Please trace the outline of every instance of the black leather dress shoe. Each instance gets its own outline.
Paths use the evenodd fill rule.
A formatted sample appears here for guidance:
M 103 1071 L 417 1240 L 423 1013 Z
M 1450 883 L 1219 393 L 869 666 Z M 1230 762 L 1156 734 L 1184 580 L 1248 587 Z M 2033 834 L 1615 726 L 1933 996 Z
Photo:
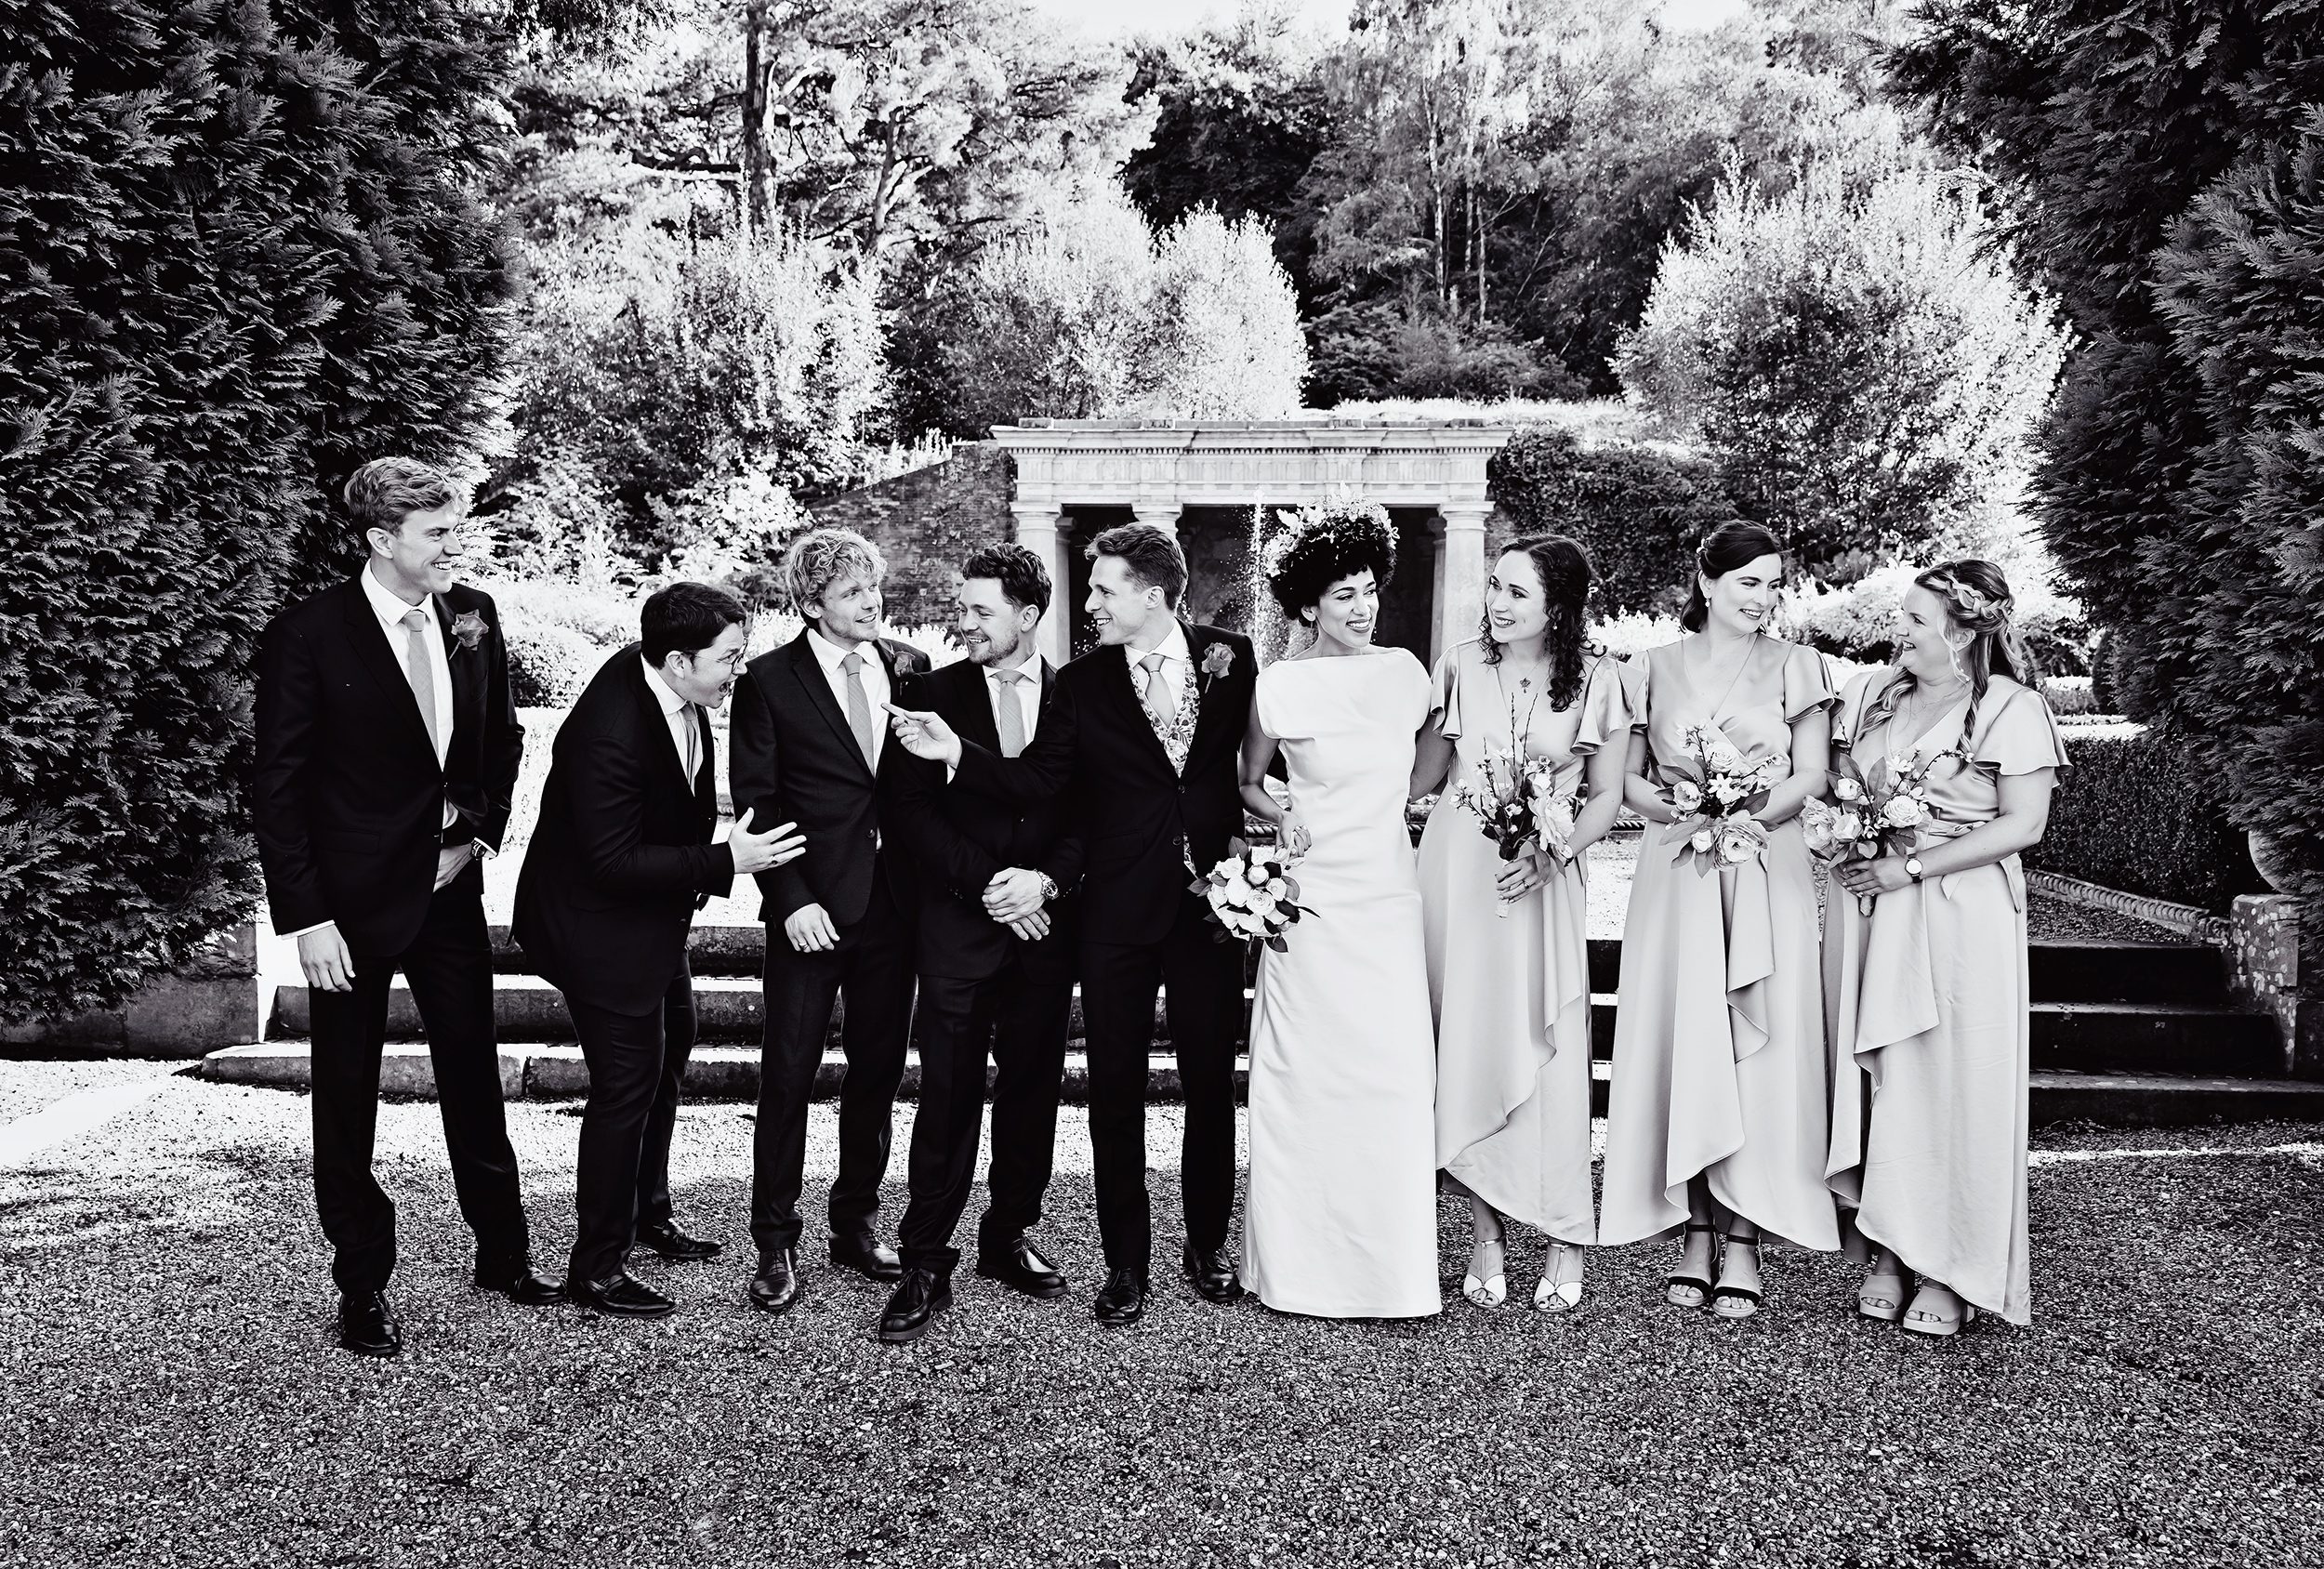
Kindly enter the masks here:
M 639 1227 L 636 1241 L 665 1259 L 682 1262 L 706 1260 L 718 1257 L 723 1250 L 723 1243 L 693 1236 L 683 1232 L 671 1222 L 662 1222 L 657 1224 Z
M 991 1279 L 1029 1297 L 1050 1301 L 1064 1295 L 1068 1286 L 1063 1276 L 1035 1251 L 1028 1239 L 1020 1234 L 1003 1250 L 980 1250 L 974 1272 L 981 1277 Z
M 1244 1294 L 1237 1274 L 1224 1248 L 1199 1249 L 1190 1243 L 1184 1246 L 1182 1259 L 1184 1272 L 1198 1293 L 1209 1302 L 1223 1304 L 1236 1301 Z
M 639 1318 L 665 1316 L 675 1309 L 675 1301 L 630 1276 L 625 1271 L 606 1279 L 590 1282 L 574 1280 L 567 1283 L 573 1299 L 580 1305 L 608 1315 Z
M 782 1312 L 792 1307 L 800 1297 L 801 1287 L 795 1247 L 783 1247 L 760 1254 L 759 1269 L 748 1285 L 748 1299 L 756 1308 L 771 1312 Z
M 878 1331 L 879 1341 L 889 1344 L 906 1344 L 921 1338 L 934 1315 L 950 1308 L 953 1300 L 948 1274 L 925 1268 L 906 1270 L 884 1309 Z
M 378 1357 L 394 1356 L 402 1348 L 400 1327 L 383 1292 L 343 1292 L 339 1303 L 337 1335 L 339 1347 L 357 1354 Z
M 1149 1292 L 1145 1271 L 1125 1268 L 1111 1271 L 1093 1305 L 1093 1313 L 1098 1322 L 1108 1326 L 1126 1326 L 1137 1324 L 1144 1316 Z
M 534 1272 L 526 1259 L 519 1259 L 495 1264 L 479 1259 L 473 1277 L 475 1286 L 502 1294 L 517 1304 L 534 1306 L 556 1305 L 566 1302 L 570 1299 L 566 1287 Z
M 834 1264 L 852 1270 L 874 1281 L 893 1282 L 901 1279 L 904 1272 L 900 1257 L 894 1250 L 882 1246 L 869 1233 L 852 1237 L 833 1236 L 830 1246 L 830 1258 Z

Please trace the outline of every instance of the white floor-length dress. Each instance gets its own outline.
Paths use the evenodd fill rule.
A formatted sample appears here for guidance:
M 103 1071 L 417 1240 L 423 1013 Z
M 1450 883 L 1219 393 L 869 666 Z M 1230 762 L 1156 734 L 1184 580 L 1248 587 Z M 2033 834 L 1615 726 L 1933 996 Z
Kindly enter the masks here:
M 1369 654 L 1276 662 L 1259 676 L 1255 702 L 1261 726 L 1281 745 L 1292 795 L 1314 842 L 1296 872 L 1308 915 L 1290 930 L 1287 953 L 1263 953 L 1250 1032 L 1249 1156 L 1242 1265 L 1245 1283 L 1272 1309 L 1326 1318 L 1418 1317 L 1441 1311 L 1436 1248 L 1434 1048 L 1417 864 L 1404 816 L 1417 732 L 1433 707 L 1433 683 L 1416 658 L 1403 650 L 1380 649 Z

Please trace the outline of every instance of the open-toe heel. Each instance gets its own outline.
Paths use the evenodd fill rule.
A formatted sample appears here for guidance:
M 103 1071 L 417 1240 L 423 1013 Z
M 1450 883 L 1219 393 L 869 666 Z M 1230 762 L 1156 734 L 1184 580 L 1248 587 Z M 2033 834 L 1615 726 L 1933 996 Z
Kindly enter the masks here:
M 1908 1300 L 1911 1295 L 1911 1286 L 1896 1256 L 1882 1248 L 1855 1291 L 1859 1315 L 1887 1323 L 1895 1323 L 1904 1316 Z
M 1759 1261 L 1759 1238 L 1757 1233 L 1748 1238 L 1726 1233 L 1724 1238 L 1728 1246 L 1722 1259 L 1721 1280 L 1711 1292 L 1711 1311 L 1715 1316 L 1732 1320 L 1739 1320 L 1754 1315 L 1759 1310 L 1763 1299 L 1761 1288 L 1728 1284 L 1723 1278 L 1726 1261 L 1737 1247 L 1749 1247 L 1754 1263 Z
M 1670 1305 L 1699 1310 L 1708 1304 L 1713 1283 L 1703 1276 L 1680 1273 L 1673 1273 L 1668 1277 L 1666 1285 L 1666 1299 Z M 1704 1233 L 1717 1235 L 1717 1227 L 1711 1224 L 1688 1222 L 1684 1229 L 1686 1234 Z
M 1974 1321 L 1978 1311 L 1947 1287 L 1938 1287 L 1953 1297 L 1958 1306 L 1958 1313 L 1950 1316 L 1923 1310 L 1921 1299 L 1929 1294 L 1931 1285 L 1925 1284 L 1914 1296 L 1911 1304 L 1900 1319 L 1900 1326 L 1907 1331 L 1932 1338 L 1950 1338 L 1958 1335 L 1965 1325 Z
M 1556 1277 L 1568 1252 L 1580 1256 L 1585 1251 L 1578 1245 L 1552 1243 L 1549 1260 L 1533 1298 L 1533 1308 L 1538 1312 L 1556 1313 L 1570 1312 L 1579 1304 L 1583 1292 L 1582 1280 L 1559 1281 Z
M 1473 1305 L 1485 1309 L 1498 1308 L 1505 1302 L 1507 1294 L 1506 1277 L 1504 1270 L 1498 1270 L 1487 1278 L 1482 1280 L 1472 1272 L 1464 1274 L 1462 1289 L 1464 1297 Z M 1489 1246 L 1500 1252 L 1505 1259 L 1505 1244 L 1499 1240 L 1479 1246 Z

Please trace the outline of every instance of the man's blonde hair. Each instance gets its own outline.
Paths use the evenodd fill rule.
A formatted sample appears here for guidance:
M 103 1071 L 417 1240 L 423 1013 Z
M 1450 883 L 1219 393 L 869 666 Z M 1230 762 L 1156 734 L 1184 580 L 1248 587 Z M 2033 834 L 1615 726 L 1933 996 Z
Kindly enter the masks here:
M 451 503 L 456 494 L 449 479 L 437 469 L 410 457 L 390 456 L 367 461 L 348 480 L 342 493 L 343 501 L 361 536 L 375 528 L 396 532 L 409 512 L 434 510 Z
M 866 575 L 877 585 L 884 579 L 887 564 L 878 547 L 857 532 L 842 528 L 821 527 L 803 534 L 788 547 L 783 565 L 783 578 L 795 612 L 804 619 L 813 619 L 830 585 L 845 576 Z

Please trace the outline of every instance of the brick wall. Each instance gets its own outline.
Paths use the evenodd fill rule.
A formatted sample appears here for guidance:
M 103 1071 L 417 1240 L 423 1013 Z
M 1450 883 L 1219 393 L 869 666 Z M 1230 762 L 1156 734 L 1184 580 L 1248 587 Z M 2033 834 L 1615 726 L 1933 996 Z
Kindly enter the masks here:
M 954 572 L 959 562 L 984 543 L 1014 538 L 1014 521 L 1009 508 L 1012 480 L 1010 459 L 996 446 L 976 442 L 957 447 L 949 461 L 823 500 L 810 507 L 818 523 L 853 529 L 877 544 L 891 564 L 886 594 L 889 621 L 903 626 L 932 624 L 948 618 Z

